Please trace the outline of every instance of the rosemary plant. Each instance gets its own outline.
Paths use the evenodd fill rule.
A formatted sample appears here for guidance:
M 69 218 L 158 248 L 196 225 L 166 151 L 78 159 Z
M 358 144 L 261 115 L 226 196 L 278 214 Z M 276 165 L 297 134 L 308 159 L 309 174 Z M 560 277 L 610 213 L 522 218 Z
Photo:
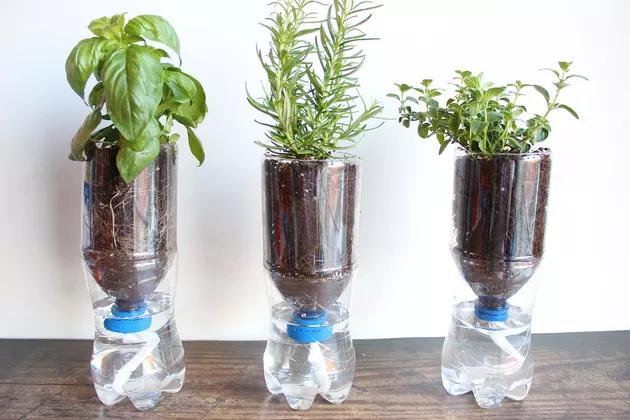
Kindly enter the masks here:
M 366 59 L 363 52 L 357 48 L 358 42 L 370 40 L 361 28 L 372 16 L 363 14 L 378 7 L 367 1 L 343 0 L 333 0 L 333 4 L 328 6 L 326 18 L 318 21 L 315 13 L 306 9 L 324 4 L 311 0 L 279 0 L 272 3 L 277 9 L 263 26 L 271 33 L 270 51 L 265 55 L 258 49 L 258 56 L 267 76 L 268 84 L 263 98 L 256 100 L 247 92 L 248 102 L 256 109 L 271 119 L 271 123 L 256 121 L 269 128 L 266 142 L 255 142 L 275 155 L 300 159 L 328 159 L 337 152 L 353 148 L 363 133 L 377 127 L 369 127 L 367 121 L 381 113 L 382 108 L 377 102 L 365 103 L 357 92 L 359 85 L 356 75 Z M 359 100 L 363 106 L 358 107 Z
M 494 86 L 491 82 L 483 82 L 483 73 L 475 76 L 469 71 L 456 71 L 455 84 L 455 95 L 447 100 L 445 107 L 441 107 L 436 98 L 441 96 L 443 89 L 432 88 L 432 79 L 423 80 L 420 87 L 415 87 L 405 84 L 397 84 L 400 93 L 386 95 L 400 101 L 399 122 L 408 129 L 412 123 L 418 122 L 418 133 L 421 138 L 427 138 L 435 135 L 440 145 L 440 155 L 450 143 L 457 143 L 467 150 L 484 154 L 501 153 L 525 153 L 531 150 L 532 146 L 547 139 L 551 131 L 548 116 L 554 110 L 563 109 L 579 120 L 578 114 L 570 107 L 558 101 L 560 92 L 569 85 L 568 80 L 575 78 L 589 80 L 582 75 L 570 73 L 571 62 L 559 62 L 559 69 L 542 69 L 553 73 L 557 79 L 553 84 L 556 88 L 553 96 L 542 86 L 525 84 L 520 81 L 504 86 Z M 521 116 L 528 111 L 526 107 L 518 103 L 525 88 L 532 88 L 542 95 L 545 101 L 546 108 L 543 114 L 536 114 L 525 120 Z M 412 92 L 419 93 L 419 96 L 411 96 Z M 421 103 L 424 110 L 416 109 Z

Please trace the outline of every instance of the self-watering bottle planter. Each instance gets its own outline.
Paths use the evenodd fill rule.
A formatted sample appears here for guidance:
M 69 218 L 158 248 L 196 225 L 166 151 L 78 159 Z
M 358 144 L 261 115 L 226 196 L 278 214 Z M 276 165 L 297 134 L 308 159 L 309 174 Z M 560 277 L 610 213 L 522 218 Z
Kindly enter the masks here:
M 124 14 L 110 18 L 104 17 L 92 22 L 88 27 L 97 37 L 81 41 L 71 52 L 66 65 L 68 82 L 82 98 L 87 80 L 93 73 L 98 81 L 87 99 L 92 111 L 73 139 L 70 159 L 84 161 L 82 249 L 86 277 L 94 311 L 96 329 L 91 366 L 96 393 L 104 404 L 113 405 L 128 397 L 137 409 L 146 410 L 157 405 L 162 392 L 174 393 L 181 389 L 185 378 L 184 351 L 174 319 L 174 297 L 177 267 L 177 134 L 170 134 L 174 119 L 186 125 L 192 153 L 203 163 L 203 148 L 191 128 L 201 122 L 207 111 L 203 89 L 197 81 L 171 64 L 162 61 L 169 56 L 166 51 L 147 46 L 143 38 L 162 43 L 178 54 L 179 41 L 172 27 L 160 16 L 140 15 L 124 25 Z M 103 120 L 112 122 L 99 129 Z
M 308 0 L 280 0 L 268 26 L 272 34 L 271 51 L 265 56 L 259 51 L 259 56 L 268 76 L 269 84 L 265 97 L 257 100 L 248 94 L 249 103 L 272 121 L 263 124 L 270 129 L 267 143 L 257 142 L 268 150 L 262 164 L 264 264 L 271 315 L 270 332 L 264 356 L 264 373 L 268 390 L 274 394 L 283 394 L 292 408 L 302 410 L 309 409 L 318 393 L 331 403 L 342 403 L 349 394 L 354 376 L 355 354 L 349 331 L 349 307 L 351 284 L 358 261 L 357 250 L 361 167 L 357 158 L 344 154 L 368 128 L 367 121 L 381 112 L 382 108 L 374 101 L 358 113 L 353 105 L 358 84 L 353 75 L 362 65 L 364 57 L 355 51 L 356 43 L 367 38 L 358 26 L 370 19 L 362 13 L 373 8 L 352 0 L 335 0 L 323 25 L 309 10 L 322 5 Z M 314 31 L 320 38 L 316 44 L 310 37 Z
M 522 400 L 527 396 L 533 380 L 533 361 L 531 349 L 531 321 L 537 286 L 533 276 L 543 257 L 552 152 L 544 148 L 531 149 L 533 145 L 546 139 L 551 130 L 547 117 L 552 110 L 564 109 L 577 118 L 575 111 L 557 102 L 560 91 L 568 85 L 566 80 L 585 77 L 569 73 L 570 62 L 559 62 L 560 70 L 548 69 L 557 76 L 555 97 L 551 98 L 546 89 L 537 85 L 531 86 L 546 99 L 547 109 L 544 115 L 535 115 L 521 125 L 519 119 L 526 109 L 516 102 L 524 89 L 531 87 L 520 82 L 503 87 L 495 87 L 469 72 L 457 72 L 456 94 L 443 109 L 435 98 L 440 95 L 439 90 L 431 88 L 432 80 L 423 80 L 421 89 L 399 84 L 399 94 L 390 95 L 400 100 L 400 122 L 406 127 L 418 121 L 418 133 L 424 138 L 436 135 L 441 146 L 440 153 L 451 143 L 459 144 L 455 158 L 451 251 L 463 280 L 456 292 L 450 329 L 443 346 L 441 371 L 443 384 L 448 394 L 459 395 L 472 391 L 479 406 L 486 408 L 496 407 L 507 397 L 513 400 Z M 412 105 L 424 103 L 426 111 L 415 111 Z M 412 90 L 420 93 L 419 97 L 406 97 Z
M 271 331 L 264 359 L 265 377 L 270 393 L 283 393 L 293 408 L 308 408 L 318 393 L 332 403 L 341 403 L 349 393 L 354 374 L 355 354 L 348 328 L 351 281 L 358 261 L 356 248 L 359 220 L 360 167 L 357 159 L 317 160 L 296 160 L 267 156 L 263 163 L 263 197 L 264 257 L 271 314 Z

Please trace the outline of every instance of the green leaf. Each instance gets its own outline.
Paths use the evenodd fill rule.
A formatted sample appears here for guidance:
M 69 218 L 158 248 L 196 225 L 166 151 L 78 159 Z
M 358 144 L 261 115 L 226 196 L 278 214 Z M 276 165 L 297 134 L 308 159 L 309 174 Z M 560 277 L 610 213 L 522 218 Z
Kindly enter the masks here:
M 163 70 L 159 57 L 148 49 L 138 45 L 133 44 L 128 46 L 119 45 L 107 55 L 103 68 L 103 82 L 108 114 L 115 125 L 128 142 L 133 143 L 142 135 L 150 121 L 155 115 L 162 96 Z
M 102 82 L 98 82 L 93 88 L 91 92 L 88 97 L 88 104 L 93 108 L 99 105 L 103 97 L 104 92 L 104 88 Z
M 457 133 L 459 128 L 460 123 L 458 118 L 455 116 L 449 120 L 449 128 L 454 138 Z
M 545 98 L 548 103 L 550 99 L 550 96 L 548 92 L 544 87 L 537 85 L 532 85 L 533 88 L 537 91 Z
M 470 127 L 473 135 L 477 135 L 483 131 L 488 125 L 488 123 L 484 121 L 476 120 L 471 120 L 470 123 Z
M 146 142 L 145 147 L 140 150 L 134 150 L 128 142 L 121 138 L 119 142 L 120 149 L 116 157 L 116 163 L 120 174 L 126 183 L 130 183 L 148 166 L 154 161 L 159 154 L 160 150 L 160 143 L 159 138 L 161 131 L 158 122 L 153 117 L 147 127 L 147 132 L 145 136 Z
M 426 124 L 419 124 L 418 127 L 418 135 L 422 138 L 427 138 L 429 134 L 429 124 L 425 123 Z
M 189 147 L 192 153 L 199 162 L 199 166 L 201 166 L 205 159 L 205 153 L 202 144 L 199 139 L 190 127 L 186 127 L 188 135 L 188 141 Z
M 586 77 L 578 74 L 573 74 L 566 77 L 566 80 L 573 78 L 578 78 L 588 81 L 590 80 Z
M 536 133 L 534 141 L 537 142 L 535 143 L 541 142 L 547 139 L 549 134 L 549 132 L 544 128 L 542 128 Z
M 190 104 L 181 104 L 173 111 L 175 119 L 183 124 L 194 127 L 203 121 L 207 112 L 206 95 L 202 85 L 195 78 L 188 74 L 181 72 L 181 75 L 194 83 L 195 87 L 194 96 L 192 91 L 187 91 L 192 95 Z M 186 124 L 182 122 L 182 119 L 193 121 L 194 124 Z
M 168 70 L 164 71 L 164 81 L 170 92 L 166 99 L 166 102 L 173 102 L 191 104 L 193 99 L 197 96 L 197 87 L 193 80 L 185 74 L 181 72 L 177 72 Z
M 89 114 L 73 138 L 71 144 L 71 151 L 69 157 L 71 160 L 80 161 L 84 161 L 84 152 L 86 144 L 89 141 L 91 133 L 97 128 L 101 121 L 101 107 L 98 107 Z
M 124 23 L 124 12 L 123 14 L 115 15 L 110 18 L 106 17 L 102 17 L 94 20 L 88 25 L 88 29 L 97 36 L 102 37 L 108 39 L 120 39 L 120 37 Z
M 73 90 L 83 99 L 84 95 L 85 86 L 90 76 L 97 68 L 100 62 L 105 58 L 107 54 L 118 42 L 107 39 L 93 37 L 80 41 L 73 49 L 67 58 L 65 67 L 67 80 Z
M 170 58 L 170 55 L 164 50 L 159 48 L 155 48 L 151 47 L 152 51 L 161 58 Z
M 189 127 L 195 128 L 197 127 L 197 123 L 191 119 L 178 114 L 173 114 L 174 119 L 184 126 Z
M 406 84 L 395 84 L 398 88 L 399 86 L 400 91 L 403 93 L 407 91 L 412 89 L 412 87 Z
M 570 66 L 572 63 L 573 62 L 569 62 L 561 61 L 558 63 L 561 69 L 566 72 L 567 71 L 568 71 Z
M 557 107 L 565 110 L 571 114 L 574 117 L 579 120 L 579 116 L 573 109 L 568 106 L 563 104 L 559 104 Z
M 444 151 L 446 148 L 450 143 L 449 141 L 443 141 L 440 146 L 439 152 L 440 156 Z
M 149 40 L 159 42 L 167 46 L 180 55 L 180 41 L 174 29 L 166 19 L 156 15 L 141 15 L 135 17 L 128 22 L 124 29 L 128 35 L 136 35 L 141 36 Z
M 549 68 L 542 68 L 544 69 L 540 69 L 540 71 L 548 71 L 553 72 L 559 79 L 560 77 L 560 72 L 557 71 L 557 70 Z
M 390 97 L 395 99 L 400 100 L 400 96 L 396 94 L 390 93 L 391 94 L 387 94 L 386 97 Z
M 483 109 L 484 107 L 482 103 L 477 101 L 473 101 L 468 104 L 470 111 L 470 112 L 472 115 L 476 115 L 480 113 Z
M 488 100 L 494 97 L 498 96 L 503 93 L 503 91 L 507 88 L 503 87 L 494 87 L 492 88 L 491 88 L 486 91 L 487 99 Z

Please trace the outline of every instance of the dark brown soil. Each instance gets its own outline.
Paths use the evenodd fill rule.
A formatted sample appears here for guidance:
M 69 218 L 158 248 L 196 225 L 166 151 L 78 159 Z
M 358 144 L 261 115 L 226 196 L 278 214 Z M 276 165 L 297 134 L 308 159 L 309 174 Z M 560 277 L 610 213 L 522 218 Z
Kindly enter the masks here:
M 351 160 L 327 161 L 266 158 L 263 164 L 263 210 L 265 266 L 271 273 L 274 284 L 284 299 L 298 309 L 327 309 L 336 302 L 349 285 L 357 260 L 355 242 L 358 226 L 358 210 L 360 169 L 357 163 Z
M 84 206 L 84 228 L 83 251 L 84 258 L 95 280 L 104 291 L 116 299 L 120 309 L 134 309 L 157 288 L 172 265 L 177 251 L 176 232 L 176 198 L 177 168 L 174 155 L 169 146 L 163 146 L 155 162 L 148 167 L 130 184 L 126 184 L 119 174 L 116 165 L 117 147 L 96 149 L 92 157 L 86 166 Z
M 453 254 L 464 277 L 483 304 L 489 307 L 502 307 L 506 300 L 520 290 L 532 276 L 543 255 L 546 212 L 551 162 L 550 150 L 544 149 L 538 152 L 521 155 L 515 154 L 458 156 L 455 161 L 454 196 L 453 206 L 454 234 Z

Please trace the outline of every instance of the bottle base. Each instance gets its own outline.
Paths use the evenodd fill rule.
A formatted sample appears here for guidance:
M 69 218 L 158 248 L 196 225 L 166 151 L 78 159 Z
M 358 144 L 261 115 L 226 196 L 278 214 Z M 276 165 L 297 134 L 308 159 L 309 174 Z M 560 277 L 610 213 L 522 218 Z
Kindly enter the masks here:
M 291 383 L 286 383 L 281 385 L 279 380 L 272 374 L 265 372 L 265 381 L 269 392 L 274 395 L 283 395 L 292 409 L 302 411 L 310 409 L 314 401 L 318 394 L 328 402 L 334 404 L 341 404 L 348 396 L 351 390 L 352 383 L 333 389 L 329 389 L 325 392 L 322 392 L 316 387 Z
M 495 408 L 499 407 L 505 398 L 515 401 L 520 401 L 525 399 L 529 392 L 532 382 L 532 378 L 524 379 L 513 383 L 510 388 L 503 391 L 496 384 L 488 383 L 493 380 L 489 378 L 477 383 L 461 383 L 455 380 L 449 379 L 449 374 L 442 371 L 442 383 L 445 389 L 450 395 L 457 396 L 472 392 L 478 406 L 482 408 Z
M 167 376 L 164 380 L 160 381 L 154 378 L 144 377 L 128 382 L 124 385 L 122 390 L 115 390 L 112 385 L 100 386 L 95 380 L 94 384 L 95 390 L 100 401 L 104 404 L 110 406 L 117 404 L 128 398 L 137 410 L 144 411 L 152 409 L 158 404 L 162 392 L 169 393 L 176 393 L 182 388 L 185 378 L 185 368 L 179 372 Z

